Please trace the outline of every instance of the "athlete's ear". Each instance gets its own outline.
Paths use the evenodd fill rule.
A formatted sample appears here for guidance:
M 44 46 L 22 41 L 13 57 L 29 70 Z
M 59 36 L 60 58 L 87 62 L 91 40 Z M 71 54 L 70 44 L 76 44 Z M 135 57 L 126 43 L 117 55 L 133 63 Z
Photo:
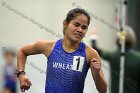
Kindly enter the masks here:
M 65 19 L 63 22 L 63 25 L 64 29 L 67 28 L 68 24 Z

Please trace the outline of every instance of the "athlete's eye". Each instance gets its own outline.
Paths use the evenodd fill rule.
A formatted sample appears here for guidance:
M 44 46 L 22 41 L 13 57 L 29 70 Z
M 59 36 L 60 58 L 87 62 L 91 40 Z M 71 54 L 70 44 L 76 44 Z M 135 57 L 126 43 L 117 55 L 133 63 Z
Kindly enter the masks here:
M 77 27 L 80 25 L 77 24 L 73 24 Z
M 77 27 L 81 26 L 80 25 L 80 23 L 77 22 L 73 24 L 76 26 Z
M 87 29 L 87 26 L 82 26 L 82 29 L 85 30 Z

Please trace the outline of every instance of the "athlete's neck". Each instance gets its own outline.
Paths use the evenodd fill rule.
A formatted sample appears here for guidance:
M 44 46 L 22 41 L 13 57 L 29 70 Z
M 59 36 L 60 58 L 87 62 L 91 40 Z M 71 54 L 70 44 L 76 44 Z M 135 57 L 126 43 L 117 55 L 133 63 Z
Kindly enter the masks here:
M 66 38 L 63 38 L 62 41 L 62 45 L 65 51 L 70 52 L 72 52 L 78 49 L 80 44 L 79 42 L 73 42 Z

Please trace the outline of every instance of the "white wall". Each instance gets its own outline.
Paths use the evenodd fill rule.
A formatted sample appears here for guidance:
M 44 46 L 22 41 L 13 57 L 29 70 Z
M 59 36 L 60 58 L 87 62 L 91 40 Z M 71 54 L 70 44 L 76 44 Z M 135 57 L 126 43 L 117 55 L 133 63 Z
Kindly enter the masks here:
M 81 7 L 87 10 L 92 14 L 93 14 L 91 22 L 88 33 L 84 40 L 86 44 L 90 45 L 90 32 L 95 28 L 96 28 L 98 37 L 98 43 L 99 47 L 110 50 L 114 50 L 115 45 L 114 44 L 116 34 L 115 30 L 109 27 L 107 23 L 114 25 L 114 18 L 115 12 L 114 14 L 115 7 L 114 0 L 83 0 L 58 0 L 60 1 L 54 0 L 1 0 L 0 3 L 0 48 L 4 46 L 13 46 L 18 49 L 18 48 L 23 46 L 24 45 L 35 41 L 41 39 L 45 39 L 49 40 L 54 39 L 59 39 L 58 35 L 62 35 L 62 23 L 65 18 L 68 11 L 76 7 Z M 25 93 L 44 93 L 45 74 L 39 70 L 38 71 L 37 67 L 41 68 L 41 70 L 45 71 L 46 69 L 46 58 L 42 55 L 36 55 L 28 58 L 29 63 L 27 65 L 26 69 L 27 73 L 31 80 L 33 84 L 33 85 L 30 90 Z M 85 88 L 84 93 L 98 93 L 95 88 L 94 83 L 91 76 L 90 72 L 89 71 L 85 84 Z M 103 69 L 105 74 L 105 78 L 109 81 L 109 71 L 105 69 Z M 41 25 L 53 31 L 49 32 L 47 29 L 47 31 L 43 28 L 41 28 Z M 104 19 L 105 22 L 101 21 L 101 18 Z M 109 64 L 105 63 L 104 64 L 108 66 L 108 65 Z M 33 23 L 33 20 L 30 19 L 35 19 Z M 33 62 L 34 66 L 31 65 Z M 1 63 L 0 61 L 0 65 L 1 67 Z

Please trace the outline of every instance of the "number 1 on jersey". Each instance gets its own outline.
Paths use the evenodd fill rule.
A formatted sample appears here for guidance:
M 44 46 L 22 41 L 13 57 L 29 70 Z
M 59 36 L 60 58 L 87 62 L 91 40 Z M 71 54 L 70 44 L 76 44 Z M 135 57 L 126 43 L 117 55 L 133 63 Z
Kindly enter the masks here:
M 73 67 L 72 68 L 73 70 L 82 72 L 83 67 L 84 63 L 84 57 L 80 56 L 74 56 L 73 61 Z

